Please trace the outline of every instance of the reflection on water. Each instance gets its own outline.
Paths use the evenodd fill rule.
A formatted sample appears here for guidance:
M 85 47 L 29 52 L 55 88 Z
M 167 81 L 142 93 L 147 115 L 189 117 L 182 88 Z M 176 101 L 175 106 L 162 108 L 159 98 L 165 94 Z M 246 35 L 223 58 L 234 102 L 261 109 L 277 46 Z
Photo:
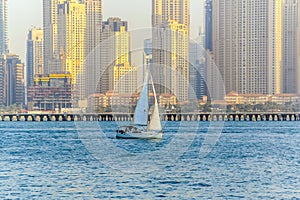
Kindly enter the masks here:
M 164 126 L 164 138 L 160 141 L 134 140 L 118 140 L 113 137 L 117 125 L 112 122 L 101 122 L 101 127 L 104 131 L 111 145 L 123 151 L 123 162 L 125 163 L 136 155 L 152 155 L 151 152 L 163 152 L 164 156 L 156 155 L 152 162 L 144 162 L 142 158 L 140 165 L 149 169 L 144 172 L 127 173 L 115 166 L 114 160 L 100 160 L 114 151 L 103 152 L 96 156 L 90 154 L 91 150 L 87 148 L 78 133 L 76 125 L 71 122 L 1 122 L 0 127 L 0 199 L 98 199 L 160 199 L 164 197 L 168 199 L 205 199 L 209 198 L 230 199 L 264 199 L 281 198 L 290 199 L 300 197 L 300 171 L 300 122 L 226 122 L 220 138 L 209 154 L 204 159 L 199 156 L 200 147 L 204 140 L 209 126 L 209 122 L 167 122 Z M 168 164 L 159 159 L 163 157 L 172 157 L 175 152 L 159 151 L 168 145 L 173 145 L 172 141 L 174 137 L 189 137 L 194 138 L 185 152 Z M 97 130 L 93 129 L 87 122 L 86 132 L 94 136 L 97 135 Z M 181 146 L 177 144 L 176 149 L 180 151 Z M 136 168 L 128 164 L 128 168 Z

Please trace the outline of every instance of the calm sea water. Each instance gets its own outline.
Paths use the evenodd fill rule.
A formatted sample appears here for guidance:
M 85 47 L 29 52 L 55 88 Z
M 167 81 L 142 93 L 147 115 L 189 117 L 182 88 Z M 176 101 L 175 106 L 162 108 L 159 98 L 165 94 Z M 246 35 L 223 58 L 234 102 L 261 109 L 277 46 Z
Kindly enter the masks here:
M 114 138 L 114 132 L 117 126 L 127 123 L 97 122 L 74 123 L 70 122 L 1 122 L 0 127 L 0 199 L 243 199 L 300 199 L 300 122 L 229 122 L 213 125 L 208 122 L 165 122 L 164 127 L 164 139 L 156 141 L 136 140 L 119 140 Z

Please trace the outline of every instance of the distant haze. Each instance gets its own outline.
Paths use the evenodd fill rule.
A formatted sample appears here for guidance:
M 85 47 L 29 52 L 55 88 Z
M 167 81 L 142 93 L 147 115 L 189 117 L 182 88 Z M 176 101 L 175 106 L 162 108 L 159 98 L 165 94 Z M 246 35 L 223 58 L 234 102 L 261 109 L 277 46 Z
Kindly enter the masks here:
M 26 42 L 28 30 L 34 27 L 42 27 L 42 0 L 8 0 L 8 31 L 10 42 L 10 51 L 19 55 L 24 63 L 26 62 Z M 131 30 L 145 28 L 149 28 L 151 25 L 151 18 L 152 0 L 103 0 L 103 10 L 104 20 L 111 16 L 117 16 L 129 22 L 129 27 Z M 202 15 L 203 9 L 203 0 L 191 0 L 191 36 L 196 37 L 198 33 L 200 27 L 203 21 Z

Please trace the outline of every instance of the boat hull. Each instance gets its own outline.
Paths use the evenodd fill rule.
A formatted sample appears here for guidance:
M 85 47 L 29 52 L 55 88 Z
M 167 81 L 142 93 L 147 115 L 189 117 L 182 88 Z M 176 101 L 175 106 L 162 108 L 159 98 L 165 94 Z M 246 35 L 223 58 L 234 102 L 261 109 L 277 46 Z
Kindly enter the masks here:
M 135 133 L 131 132 L 117 132 L 116 137 L 116 138 L 129 139 L 162 139 L 162 132 L 146 131 L 144 132 L 139 132 Z

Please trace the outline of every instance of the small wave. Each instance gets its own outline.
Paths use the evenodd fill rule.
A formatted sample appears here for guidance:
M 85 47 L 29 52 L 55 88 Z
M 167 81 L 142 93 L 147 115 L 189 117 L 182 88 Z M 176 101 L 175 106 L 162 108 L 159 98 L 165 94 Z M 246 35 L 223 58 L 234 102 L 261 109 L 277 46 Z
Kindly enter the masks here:
M 211 184 L 201 183 L 197 183 L 190 185 L 192 186 L 196 187 L 194 186 L 203 187 L 212 187 L 212 185 Z
M 170 185 L 180 184 L 183 182 L 177 181 L 161 181 L 158 183 Z
M 167 196 L 163 195 L 156 195 L 156 197 L 161 198 L 167 198 Z

